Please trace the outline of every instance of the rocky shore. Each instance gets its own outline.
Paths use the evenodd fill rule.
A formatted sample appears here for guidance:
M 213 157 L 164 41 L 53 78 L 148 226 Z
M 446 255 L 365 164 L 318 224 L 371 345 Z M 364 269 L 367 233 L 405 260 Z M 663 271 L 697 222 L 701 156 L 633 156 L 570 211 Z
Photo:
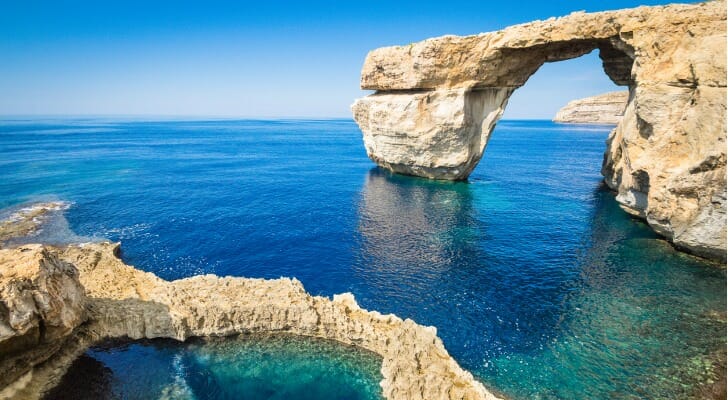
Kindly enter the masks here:
M 622 118 L 627 104 L 629 93 L 626 91 L 620 91 L 606 93 L 599 95 L 575 100 L 571 101 L 559 110 L 553 119 L 554 122 L 580 124 L 604 124 L 617 125 Z
M 26 238 L 35 236 L 42 230 L 42 226 L 47 222 L 53 212 L 63 211 L 69 208 L 68 203 L 58 201 L 37 203 L 22 207 L 17 209 L 0 219 L 0 246 L 18 238 Z
M 382 390 L 386 399 L 497 399 L 488 390 L 448 354 L 434 327 L 421 326 L 411 320 L 361 309 L 351 294 L 345 293 L 329 298 L 309 295 L 298 280 L 285 278 L 270 280 L 203 275 L 169 282 L 125 264 L 118 258 L 119 244 L 104 242 L 56 247 L 38 244 L 30 244 L 0 250 L 0 392 L 0 399 L 39 399 L 59 382 L 70 363 L 92 345 L 106 339 L 170 338 L 182 341 L 193 336 L 226 336 L 244 333 L 276 332 L 332 339 L 369 350 L 381 356 Z

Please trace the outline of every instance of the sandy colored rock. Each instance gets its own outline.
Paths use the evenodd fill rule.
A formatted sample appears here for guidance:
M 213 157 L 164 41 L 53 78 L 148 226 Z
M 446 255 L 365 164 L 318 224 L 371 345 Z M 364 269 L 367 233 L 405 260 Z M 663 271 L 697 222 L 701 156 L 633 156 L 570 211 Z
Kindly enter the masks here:
M 359 126 L 366 132 L 377 131 L 374 135 L 364 135 L 364 144 L 368 154 L 377 163 L 395 172 L 438 179 L 466 179 L 476 165 L 483 153 L 493 126 L 502 113 L 511 91 L 506 89 L 470 91 L 463 89 L 437 90 L 406 95 L 386 93 L 376 94 L 358 100 L 353 107 Z
M 725 85 L 725 59 L 719 57 L 720 53 L 706 53 L 705 50 L 720 50 L 720 38 L 725 35 L 725 1 L 711 1 L 694 5 L 678 4 L 591 13 L 575 12 L 567 16 L 513 26 L 497 31 L 468 36 L 444 36 L 402 46 L 383 47 L 372 51 L 367 55 L 361 74 L 361 88 L 382 91 L 420 89 L 499 87 L 520 87 L 543 63 L 575 58 L 598 49 L 605 64 L 605 73 L 618 84 L 627 85 L 633 82 L 663 82 L 683 85 L 694 80 L 693 74 L 705 77 L 703 84 L 714 86 Z
M 611 124 L 615 125 L 620 122 L 624 114 L 628 99 L 629 91 L 616 91 L 571 101 L 557 112 L 553 119 L 554 122 L 564 123 L 587 124 Z
M 421 326 L 411 320 L 360 309 L 352 295 L 347 293 L 328 298 L 309 295 L 298 280 L 285 278 L 272 280 L 223 277 L 205 275 L 169 282 L 125 264 L 117 257 L 118 243 L 87 244 L 52 250 L 62 259 L 78 267 L 80 281 L 86 289 L 89 320 L 69 337 L 67 346 L 40 367 L 35 368 L 20 384 L 6 388 L 4 393 L 18 399 L 35 399 L 58 383 L 65 369 L 89 346 L 105 338 L 170 338 L 181 340 L 194 336 L 223 336 L 241 333 L 276 332 L 332 339 L 373 351 L 382 357 L 383 393 L 387 399 L 497 399 L 448 355 L 434 328 Z M 40 259 L 53 257 L 50 249 L 38 246 L 30 249 Z M 1 250 L 7 259 L 19 254 L 20 250 Z
M 361 128 L 368 156 L 379 165 L 394 172 L 437 179 L 465 180 L 481 158 L 491 133 L 511 93 L 523 84 L 543 63 L 571 59 L 598 49 L 605 72 L 615 83 L 629 88 L 628 103 L 623 117 L 608 139 L 602 171 L 606 183 L 618 193 L 617 199 L 627 212 L 645 219 L 654 230 L 669 239 L 679 248 L 704 257 L 726 261 L 726 119 L 726 1 L 711 1 L 697 4 L 649 7 L 594 13 L 577 12 L 566 16 L 509 27 L 499 31 L 469 36 L 443 36 L 404 46 L 385 47 L 371 51 L 367 56 L 361 73 L 361 87 L 377 92 L 352 104 L 354 118 Z
M 44 361 L 62 346 L 66 337 L 86 319 L 86 307 L 84 290 L 78 279 L 78 272 L 74 266 L 59 259 L 40 245 L 28 245 L 14 250 L 0 250 L 0 388 L 20 378 L 27 370 Z

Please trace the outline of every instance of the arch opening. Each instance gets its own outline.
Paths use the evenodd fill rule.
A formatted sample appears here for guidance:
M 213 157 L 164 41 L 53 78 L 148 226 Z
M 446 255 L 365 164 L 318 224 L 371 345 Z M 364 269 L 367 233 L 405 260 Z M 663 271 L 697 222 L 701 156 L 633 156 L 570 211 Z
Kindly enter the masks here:
M 613 66 L 621 63 L 613 58 L 609 59 L 609 65 L 603 60 L 604 51 L 595 48 L 583 55 L 575 58 L 543 63 L 528 79 L 522 86 L 515 90 L 504 109 L 503 120 L 554 120 L 558 111 L 570 102 L 611 92 L 624 91 L 629 90 L 629 78 L 623 79 L 624 73 L 608 75 L 607 69 L 617 69 Z M 633 65 L 630 58 L 629 68 Z

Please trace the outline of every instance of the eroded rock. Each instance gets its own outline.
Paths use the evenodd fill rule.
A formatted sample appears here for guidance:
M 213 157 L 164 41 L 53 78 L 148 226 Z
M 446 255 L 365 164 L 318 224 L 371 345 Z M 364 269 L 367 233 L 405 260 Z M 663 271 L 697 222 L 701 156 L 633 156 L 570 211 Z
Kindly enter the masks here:
M 35 365 L 44 361 L 63 344 L 67 336 L 86 319 L 86 307 L 84 290 L 78 280 L 78 272 L 74 266 L 60 259 L 40 245 L 27 245 L 11 250 L 0 250 L 0 387 L 4 387 L 19 378 Z
M 375 94 L 358 100 L 352 107 L 362 131 L 373 133 L 364 135 L 364 142 L 367 152 L 372 160 L 394 172 L 431 178 L 458 180 L 467 178 L 481 157 L 495 123 L 502 114 L 511 90 L 507 89 L 486 89 L 474 91 L 462 89 L 425 91 L 406 95 L 389 93 Z
M 37 398 L 57 384 L 66 368 L 93 343 L 110 338 L 170 338 L 181 340 L 194 336 L 223 336 L 241 333 L 276 332 L 325 338 L 367 349 L 382 356 L 383 393 L 387 399 L 497 399 L 468 372 L 462 369 L 445 349 L 434 328 L 421 326 L 411 320 L 360 309 L 351 293 L 337 295 L 332 299 L 309 295 L 298 280 L 285 278 L 272 280 L 224 277 L 204 275 L 169 282 L 125 264 L 117 257 L 118 244 L 100 243 L 71 246 L 64 249 L 53 249 L 59 258 L 75 265 L 79 271 L 78 277 L 86 290 L 88 322 L 74 331 L 63 349 L 41 366 L 34 369 L 22 388 L 11 387 L 14 398 L 23 399 Z M 36 259 L 54 259 L 49 249 L 37 245 L 32 251 Z M 19 255 L 18 250 L 0 250 L 6 260 Z
M 606 183 L 618 193 L 617 199 L 626 211 L 645 219 L 652 228 L 680 248 L 701 256 L 725 261 L 726 257 L 726 143 L 726 1 L 710 1 L 698 4 L 649 7 L 594 13 L 574 13 L 565 17 L 514 26 L 499 31 L 464 37 L 445 36 L 403 46 L 379 48 L 369 53 L 362 69 L 361 87 L 377 92 L 352 104 L 353 117 L 362 129 L 367 154 L 377 164 L 395 172 L 437 179 L 464 180 L 479 161 L 495 124 L 513 91 L 524 84 L 543 63 L 575 58 L 598 48 L 606 74 L 617 84 L 629 87 L 629 100 L 622 119 L 609 137 L 602 170 Z

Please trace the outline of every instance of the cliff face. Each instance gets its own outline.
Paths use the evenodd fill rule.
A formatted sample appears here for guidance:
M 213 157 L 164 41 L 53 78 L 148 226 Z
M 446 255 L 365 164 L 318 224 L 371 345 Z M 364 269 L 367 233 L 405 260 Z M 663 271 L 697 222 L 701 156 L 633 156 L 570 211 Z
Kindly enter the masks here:
M 53 333 L 54 342 L 63 346 L 39 347 L 36 340 L 22 341 L 29 346 L 13 348 L 26 363 L 12 364 L 5 359 L 0 363 L 0 398 L 35 399 L 57 384 L 70 363 L 91 345 L 104 338 L 170 338 L 181 340 L 194 336 L 219 336 L 258 332 L 278 332 L 326 338 L 368 349 L 382 356 L 383 393 L 387 399 L 496 399 L 468 372 L 463 370 L 445 349 L 434 328 L 421 326 L 410 320 L 361 309 L 351 294 L 336 295 L 333 299 L 308 295 L 299 281 L 285 278 L 273 280 L 224 277 L 205 275 L 170 282 L 124 264 L 117 256 L 118 244 L 102 243 L 69 246 L 63 249 L 36 245 L 0 250 L 0 276 L 13 276 L 6 273 L 24 268 L 24 260 L 33 260 L 33 265 L 63 266 L 66 275 L 32 293 L 37 298 L 65 292 L 60 298 L 68 300 L 51 302 L 52 313 L 30 309 L 6 294 L 15 287 L 14 278 L 0 281 L 0 300 L 11 315 L 28 315 L 28 322 L 14 327 L 15 337 L 21 337 L 38 325 L 32 323 L 43 317 L 46 326 L 63 327 Z M 36 280 L 46 272 L 37 268 L 28 271 Z M 0 352 L 9 341 L 0 337 Z
M 606 183 L 618 193 L 617 199 L 626 211 L 645 219 L 651 227 L 681 248 L 704 257 L 726 260 L 726 155 L 725 151 L 726 113 L 726 7 L 725 1 L 713 1 L 700 4 L 648 7 L 597 13 L 574 13 L 569 16 L 510 27 L 500 31 L 464 37 L 444 36 L 404 46 L 380 48 L 369 53 L 362 70 L 361 88 L 377 91 L 351 105 L 354 116 L 362 131 L 368 156 L 378 164 L 395 172 L 437 179 L 466 179 L 482 156 L 495 124 L 500 117 L 511 93 L 525 82 L 543 63 L 575 58 L 598 48 L 605 72 L 616 84 L 629 87 L 628 103 L 621 121 L 609 138 L 602 170 Z
M 618 124 L 622 118 L 627 104 L 629 92 L 625 91 L 611 92 L 599 95 L 571 101 L 565 106 L 558 111 L 553 120 L 554 122 L 584 124 Z

